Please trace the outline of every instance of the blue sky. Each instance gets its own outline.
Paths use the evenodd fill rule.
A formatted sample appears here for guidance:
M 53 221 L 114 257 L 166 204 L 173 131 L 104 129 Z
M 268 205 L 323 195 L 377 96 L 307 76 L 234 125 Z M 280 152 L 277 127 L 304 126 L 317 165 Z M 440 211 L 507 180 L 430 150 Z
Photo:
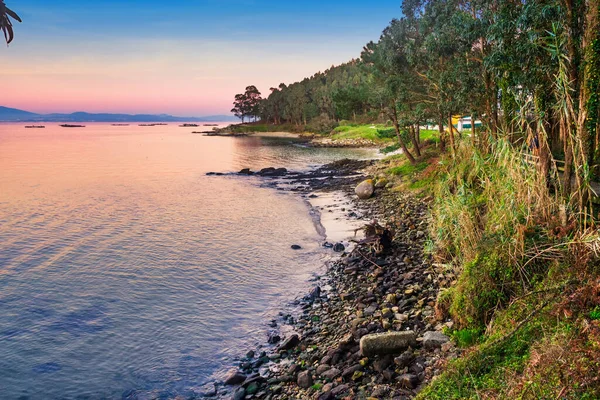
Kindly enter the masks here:
M 86 110 L 94 111 L 155 112 L 195 115 L 228 112 L 233 94 L 254 83 L 264 92 L 282 82 L 289 83 L 357 56 L 366 42 L 377 39 L 390 19 L 400 16 L 400 1 L 320 1 L 310 0 L 299 2 L 262 0 L 146 1 L 77 1 L 5 0 L 8 6 L 19 14 L 25 22 L 15 25 L 15 39 L 9 48 L 1 48 L 0 53 L 9 83 L 7 105 L 40 112 Z

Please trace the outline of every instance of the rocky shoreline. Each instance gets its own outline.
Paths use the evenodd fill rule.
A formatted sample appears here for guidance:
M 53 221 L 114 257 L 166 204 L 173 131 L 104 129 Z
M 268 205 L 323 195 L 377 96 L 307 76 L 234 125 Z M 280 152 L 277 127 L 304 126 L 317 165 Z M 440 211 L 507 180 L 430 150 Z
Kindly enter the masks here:
M 458 356 L 459 352 L 442 332 L 443 328 L 453 326 L 451 321 L 438 321 L 435 314 L 435 303 L 439 289 L 450 279 L 441 266 L 435 266 L 423 251 L 427 229 L 427 201 L 388 190 L 391 185 L 373 183 L 375 194 L 367 200 L 360 200 L 353 194 L 357 184 L 369 177 L 365 169 L 372 168 L 373 161 L 342 160 L 322 167 L 310 173 L 298 173 L 272 168 L 255 173 L 264 177 L 267 185 L 280 189 L 299 192 L 307 198 L 315 191 L 342 191 L 354 197 L 354 210 L 347 210 L 348 218 L 360 217 L 372 232 L 350 251 L 338 246 L 341 256 L 328 264 L 326 274 L 317 278 L 311 292 L 294 303 L 295 313 L 280 313 L 279 318 L 270 322 L 271 332 L 261 348 L 250 350 L 224 378 L 223 382 L 211 383 L 203 387 L 203 397 L 241 400 L 246 399 L 409 399 L 415 396 L 421 387 L 438 374 L 447 359 Z M 253 175 L 253 171 L 243 170 L 238 174 Z

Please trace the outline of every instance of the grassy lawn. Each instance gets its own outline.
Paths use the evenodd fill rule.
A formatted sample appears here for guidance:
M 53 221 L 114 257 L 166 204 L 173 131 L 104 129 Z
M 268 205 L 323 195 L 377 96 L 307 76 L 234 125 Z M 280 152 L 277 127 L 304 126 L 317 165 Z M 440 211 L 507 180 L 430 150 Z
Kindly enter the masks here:
M 386 132 L 390 129 L 382 125 L 356 125 L 354 126 L 346 125 L 335 128 L 331 137 L 334 140 L 362 139 L 369 140 L 375 143 L 382 144 L 388 144 L 393 142 L 394 138 Z

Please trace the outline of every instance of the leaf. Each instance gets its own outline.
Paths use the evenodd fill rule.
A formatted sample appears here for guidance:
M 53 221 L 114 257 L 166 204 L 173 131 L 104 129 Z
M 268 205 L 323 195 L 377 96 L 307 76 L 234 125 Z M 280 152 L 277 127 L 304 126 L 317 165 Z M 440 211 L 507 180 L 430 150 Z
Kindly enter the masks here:
M 8 31 L 8 35 L 7 44 L 10 44 L 12 41 L 14 37 L 13 28 L 12 30 L 12 25 L 8 24 L 10 25 L 6 26 L 6 30 Z
M 21 18 L 13 11 L 7 8 L 5 8 L 7 14 L 19 22 L 22 22 Z

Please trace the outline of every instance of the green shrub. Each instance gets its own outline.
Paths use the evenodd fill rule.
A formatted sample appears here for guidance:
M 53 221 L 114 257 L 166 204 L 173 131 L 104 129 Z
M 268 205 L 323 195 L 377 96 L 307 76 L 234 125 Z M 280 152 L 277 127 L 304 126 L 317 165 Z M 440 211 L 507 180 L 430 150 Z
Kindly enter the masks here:
M 381 153 L 386 154 L 394 152 L 400 149 L 401 148 L 399 144 L 397 143 L 395 143 L 380 150 Z

